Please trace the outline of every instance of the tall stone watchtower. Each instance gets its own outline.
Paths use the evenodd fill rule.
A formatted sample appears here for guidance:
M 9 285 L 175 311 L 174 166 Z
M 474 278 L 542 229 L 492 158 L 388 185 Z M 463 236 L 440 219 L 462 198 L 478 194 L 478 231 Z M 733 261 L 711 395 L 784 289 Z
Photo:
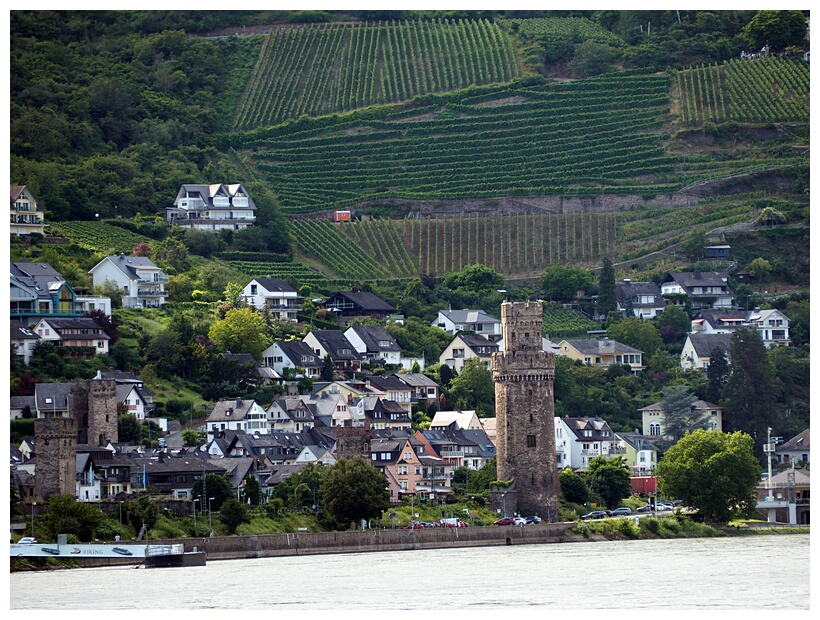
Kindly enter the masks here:
M 77 424 L 74 418 L 53 417 L 55 418 L 36 418 L 35 423 L 35 452 L 36 456 L 35 497 L 43 499 L 56 494 L 67 494 L 75 496 L 76 465 Z
M 538 302 L 504 302 L 501 307 L 501 316 L 504 351 L 493 354 L 492 365 L 495 390 L 497 425 L 497 479 L 502 480 L 515 479 L 509 494 L 517 500 L 518 511 L 523 514 L 536 514 L 545 519 L 556 520 L 558 513 L 558 496 L 559 490 L 554 431 L 554 354 L 542 350 L 542 327 L 543 305 Z

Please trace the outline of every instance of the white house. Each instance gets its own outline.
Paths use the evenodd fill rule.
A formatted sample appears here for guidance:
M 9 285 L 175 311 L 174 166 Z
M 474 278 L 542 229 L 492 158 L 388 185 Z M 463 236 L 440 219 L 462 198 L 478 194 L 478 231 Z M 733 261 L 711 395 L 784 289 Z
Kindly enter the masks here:
M 692 369 L 704 371 L 708 368 L 712 351 L 715 349 L 723 350 L 728 362 L 729 358 L 731 335 L 723 333 L 689 333 L 680 354 L 680 365 L 683 370 L 690 370 Z
M 571 418 L 567 417 L 562 418 L 555 416 L 555 437 L 557 457 L 557 466 L 559 470 L 568 467 L 575 469 L 587 468 L 591 459 L 600 456 L 609 457 L 624 456 L 626 451 L 621 439 L 617 437 L 607 423 L 600 418 L 584 417 Z
M 41 338 L 36 332 L 28 328 L 26 324 L 16 321 L 10 321 L 10 340 L 15 349 L 15 354 L 27 365 L 30 363 L 34 348 Z
M 43 234 L 46 223 L 44 219 L 44 209 L 25 185 L 11 185 L 10 190 L 10 233 L 17 236 L 35 233 Z
M 103 330 L 92 318 L 42 318 L 36 325 L 33 331 L 44 341 L 53 341 L 59 347 L 87 347 L 94 353 L 78 353 L 73 357 L 90 359 L 94 356 L 108 353 L 110 337 Z
M 110 297 L 87 295 L 77 295 L 75 301 L 75 307 L 76 311 L 83 314 L 97 310 L 101 310 L 106 316 L 111 316 L 112 308 L 112 303 Z
M 617 311 L 625 315 L 631 307 L 633 317 L 644 319 L 651 319 L 657 317 L 663 310 L 666 305 L 666 301 L 662 296 L 660 286 L 653 282 L 633 282 L 629 279 L 625 279 L 621 282 L 616 283 Z
M 732 308 L 734 301 L 734 294 L 728 286 L 728 274 L 716 272 L 701 272 L 674 272 L 669 274 L 661 285 L 661 295 L 678 294 L 686 295 L 691 301 L 693 308 L 711 307 L 716 308 Z
M 267 310 L 279 319 L 297 322 L 297 314 L 302 308 L 297 291 L 284 280 L 275 278 L 255 278 L 244 287 L 242 293 L 242 299 L 245 304 L 250 305 L 260 311 Z
M 488 315 L 482 310 L 474 310 L 464 309 L 462 310 L 440 310 L 436 319 L 432 322 L 431 326 L 440 328 L 454 335 L 459 332 L 466 331 L 481 335 L 494 342 L 502 337 L 501 321 Z
M 345 330 L 344 335 L 358 353 L 370 363 L 374 362 L 393 365 L 400 365 L 402 359 L 401 355 L 402 351 L 395 339 L 383 326 L 357 324 Z
M 462 411 L 456 410 L 454 411 L 437 411 L 434 415 L 433 419 L 430 424 L 430 430 L 438 429 L 441 430 L 451 428 L 461 430 L 483 430 L 482 424 L 475 410 Z
M 179 226 L 190 229 L 216 232 L 222 229 L 241 230 L 253 225 L 256 220 L 256 207 L 252 199 L 242 184 L 183 184 L 179 190 L 172 207 L 166 209 L 166 220 L 169 226 Z
M 661 401 L 638 410 L 642 413 L 642 434 L 654 439 L 668 438 L 663 427 L 663 410 Z M 692 405 L 693 418 L 704 423 L 707 430 L 722 430 L 722 417 L 723 407 L 701 400 L 695 400 Z
M 108 282 L 113 282 L 123 293 L 122 302 L 123 308 L 134 308 L 157 307 L 163 305 L 168 295 L 165 290 L 165 283 L 169 281 L 167 275 L 147 257 L 127 256 L 121 254 L 117 256 L 107 256 L 88 272 L 92 275 L 93 286 L 101 286 Z
M 448 365 L 459 374 L 463 369 L 466 361 L 473 358 L 478 358 L 487 369 L 491 369 L 492 354 L 499 351 L 499 345 L 480 335 L 469 333 L 458 333 L 455 337 L 445 348 L 439 358 L 439 363 Z
M 206 421 L 207 438 L 209 442 L 219 436 L 220 432 L 226 430 L 234 430 L 252 433 L 266 434 L 270 431 L 265 409 L 252 400 L 238 398 L 230 400 L 218 401 Z
M 124 384 L 118 383 L 116 386 L 116 392 L 117 400 L 125 405 L 129 413 L 135 416 L 139 422 L 145 421 L 154 408 L 150 394 L 141 384 Z

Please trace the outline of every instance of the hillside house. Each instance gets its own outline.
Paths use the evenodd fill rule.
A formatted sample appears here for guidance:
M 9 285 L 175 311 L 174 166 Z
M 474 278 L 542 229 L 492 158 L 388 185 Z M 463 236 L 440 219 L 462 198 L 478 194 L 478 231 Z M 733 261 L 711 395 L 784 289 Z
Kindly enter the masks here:
M 789 332 L 789 319 L 780 311 L 776 309 L 767 309 L 761 310 L 757 308 L 751 311 L 741 310 L 704 310 L 696 313 L 692 319 L 691 328 L 691 333 L 714 334 L 730 334 L 740 328 L 754 329 L 758 332 L 764 345 L 768 348 L 779 345 L 788 345 L 790 341 Z
M 688 296 L 692 309 L 709 308 L 731 308 L 734 303 L 734 294 L 728 286 L 728 274 L 715 272 L 683 272 L 669 273 L 661 285 L 661 292 L 663 296 L 681 294 Z
M 70 348 L 72 349 L 71 356 L 75 359 L 90 359 L 97 355 L 109 353 L 110 336 L 92 319 L 79 317 L 71 318 L 62 318 L 50 317 L 40 319 L 33 331 L 39 336 L 42 341 L 53 341 L 56 346 Z
M 390 303 L 370 292 L 362 291 L 360 287 L 354 287 L 350 292 L 345 291 L 334 293 L 324 302 L 324 307 L 337 317 L 363 317 L 367 316 L 379 318 L 386 318 L 397 311 Z
M 685 342 L 680 357 L 680 365 L 683 370 L 693 370 L 707 371 L 712 351 L 718 349 L 724 352 L 726 359 L 730 362 L 730 354 L 731 334 L 721 333 L 689 333 Z
M 312 330 L 303 338 L 303 342 L 308 345 L 317 357 L 323 361 L 329 355 L 335 372 L 350 375 L 361 370 L 361 356 L 341 331 L 335 330 Z
M 261 311 L 266 310 L 278 319 L 298 322 L 297 313 L 302 310 L 301 299 L 298 295 L 297 291 L 284 280 L 275 278 L 253 278 L 242 290 L 242 302 Z
M 384 393 L 384 398 L 398 403 L 408 414 L 412 413 L 412 396 L 414 391 L 412 387 L 401 379 L 399 375 L 393 374 L 391 375 L 373 375 L 365 377 L 364 382 L 368 388 Z
M 496 448 L 484 431 L 480 429 L 434 429 L 417 431 L 415 436 L 425 444 L 426 451 L 430 454 L 438 457 L 456 468 L 464 466 L 474 471 L 478 471 L 490 460 L 496 456 Z
M 568 467 L 575 469 L 585 469 L 593 458 L 600 456 L 607 457 L 616 457 L 625 455 L 626 451 L 622 443 L 609 426 L 607 422 L 597 417 L 562 417 L 555 416 L 555 435 L 557 458 L 557 466 L 559 470 Z
M 236 398 L 217 402 L 205 422 L 208 440 L 211 440 L 221 432 L 227 430 L 244 431 L 250 433 L 268 434 L 270 427 L 267 420 L 267 411 L 251 399 Z
M 147 257 L 127 256 L 121 254 L 117 256 L 107 256 L 90 270 L 94 286 L 103 286 L 107 282 L 112 283 L 122 291 L 122 308 L 153 308 L 163 306 L 168 295 L 165 289 L 165 285 L 168 281 L 168 276 Z
M 76 308 L 76 293 L 63 276 L 47 263 L 41 262 L 11 262 L 10 267 L 10 318 L 28 324 L 34 323 L 40 318 L 48 316 L 53 317 L 63 317 L 82 316 Z
M 345 331 L 344 335 L 354 348 L 367 363 L 378 366 L 391 365 L 400 365 L 402 351 L 395 339 L 384 326 L 356 324 Z
M 458 373 L 462 371 L 466 362 L 476 357 L 487 369 L 491 369 L 492 354 L 499 351 L 499 345 L 478 334 L 470 333 L 458 333 L 455 337 L 447 346 L 439 357 L 439 363 L 447 365 Z
M 10 321 L 10 340 L 15 354 L 26 366 L 30 363 L 35 345 L 41 340 L 40 336 L 25 324 L 18 321 Z
M 217 232 L 223 229 L 239 231 L 256 224 L 256 206 L 243 184 L 182 184 L 171 207 L 167 208 L 165 216 L 168 226 L 178 226 L 189 229 Z
M 783 463 L 798 462 L 806 465 L 810 464 L 810 429 L 806 429 L 788 441 L 776 446 L 775 455 L 778 463 Z
M 652 282 L 633 282 L 627 278 L 615 285 L 616 290 L 617 312 L 626 315 L 630 309 L 633 316 L 643 319 L 652 319 L 658 316 L 663 310 L 667 303 L 662 296 L 660 286 Z
M 484 430 L 481 421 L 474 410 L 470 410 L 464 411 L 457 410 L 453 411 L 437 411 L 431 421 L 430 426 L 430 430 Z
M 657 464 L 657 458 L 658 450 L 656 446 L 644 436 L 636 432 L 615 432 L 616 436 L 625 450 L 623 456 L 626 464 L 633 476 L 647 476 L 652 474 Z
M 265 366 L 271 368 L 280 376 L 290 376 L 296 379 L 306 377 L 315 379 L 320 377 L 324 366 L 323 361 L 306 342 L 295 340 L 293 341 L 277 341 L 264 350 L 262 354 Z
M 32 234 L 44 234 L 46 223 L 44 217 L 45 209 L 36 199 L 28 188 L 24 185 L 11 185 L 10 190 L 10 234 L 18 236 Z
M 566 339 L 559 342 L 559 347 L 555 354 L 563 355 L 590 365 L 607 366 L 614 364 L 629 364 L 633 373 L 639 373 L 644 367 L 642 360 L 643 352 L 639 350 L 609 338 L 600 339 Z
M 672 439 L 666 433 L 663 427 L 663 411 L 662 402 L 657 402 L 639 410 L 642 415 L 642 434 L 652 439 Z M 701 400 L 695 400 L 692 405 L 692 418 L 704 424 L 705 430 L 713 430 L 722 431 L 722 419 L 723 407 Z
M 436 319 L 430 324 L 454 335 L 460 332 L 473 332 L 484 337 L 493 342 L 497 342 L 502 336 L 501 321 L 488 315 L 482 310 L 474 310 L 465 309 L 461 310 L 440 310 Z

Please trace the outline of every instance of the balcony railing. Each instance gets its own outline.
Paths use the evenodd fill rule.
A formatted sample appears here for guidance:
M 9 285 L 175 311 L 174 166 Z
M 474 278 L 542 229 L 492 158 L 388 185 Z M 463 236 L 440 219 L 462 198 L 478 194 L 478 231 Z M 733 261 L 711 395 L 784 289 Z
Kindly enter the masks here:
M 138 290 L 138 297 L 167 297 L 168 293 L 164 291 L 160 291 L 158 290 L 154 291 Z

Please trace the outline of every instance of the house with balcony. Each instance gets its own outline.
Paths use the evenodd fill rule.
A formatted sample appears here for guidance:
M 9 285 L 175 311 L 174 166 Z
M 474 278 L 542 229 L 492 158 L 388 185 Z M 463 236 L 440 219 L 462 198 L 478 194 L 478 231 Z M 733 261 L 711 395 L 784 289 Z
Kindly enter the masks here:
M 256 223 L 256 206 L 243 184 L 182 184 L 172 206 L 166 209 L 166 221 L 169 227 L 178 226 L 189 229 L 216 232 L 225 229 L 240 231 Z
M 14 348 L 14 353 L 26 366 L 30 363 L 35 345 L 41 340 L 40 336 L 25 324 L 18 321 L 10 321 L 10 337 L 11 343 Z
M 789 319 L 778 309 L 767 309 L 761 310 L 757 308 L 751 311 L 741 310 L 705 310 L 697 312 L 693 317 L 691 325 L 691 333 L 710 334 L 731 334 L 741 328 L 752 329 L 758 332 L 764 345 L 768 348 L 779 345 L 788 345 L 790 341 L 789 332 Z
M 434 380 L 422 373 L 416 373 L 409 372 L 405 373 L 392 373 L 411 388 L 411 403 L 425 409 L 432 403 L 438 403 L 439 397 L 439 386 Z
M 11 185 L 10 190 L 10 233 L 17 236 L 37 233 L 43 235 L 46 224 L 44 214 L 45 210 L 25 185 Z
M 268 420 L 273 431 L 278 431 L 298 433 L 314 428 L 315 424 L 315 419 L 314 415 L 315 407 L 309 404 L 304 397 L 296 396 L 288 396 L 275 399 L 267 409 Z
M 42 341 L 53 341 L 56 346 L 74 349 L 70 354 L 74 359 L 92 359 L 95 355 L 108 354 L 110 337 L 93 319 L 80 317 L 68 318 L 47 317 L 39 320 L 33 330 L 39 336 Z
M 430 325 L 434 327 L 438 327 L 451 334 L 455 335 L 459 332 L 471 332 L 483 336 L 493 342 L 497 342 L 502 336 L 501 321 L 488 315 L 482 310 L 461 309 L 463 310 L 440 310 L 436 319 Z
M 283 377 L 289 375 L 295 379 L 306 377 L 316 379 L 320 377 L 324 366 L 323 360 L 304 341 L 295 340 L 291 341 L 279 341 L 275 342 L 262 352 L 265 367 L 271 368 L 279 375 Z
M 360 287 L 353 287 L 352 291 L 342 291 L 332 294 L 324 303 L 324 308 L 337 317 L 367 317 L 386 318 L 397 311 L 390 303 L 371 292 L 362 291 Z
M 168 295 L 165 289 L 165 285 L 168 281 L 168 276 L 147 257 L 127 256 L 121 254 L 117 256 L 107 256 L 90 270 L 94 286 L 102 286 L 107 282 L 111 282 L 122 291 L 122 308 L 140 308 L 159 307 L 163 305 Z
M 406 406 L 388 398 L 380 396 L 366 396 L 348 405 L 352 420 L 366 420 L 365 424 L 369 424 L 371 429 L 378 430 L 410 430 L 412 426 L 412 416 Z
M 632 282 L 629 278 L 615 284 L 617 307 L 617 311 L 625 315 L 631 314 L 637 318 L 646 319 L 652 319 L 658 316 L 667 304 L 666 300 L 662 296 L 660 286 L 653 282 Z
M 562 418 L 555 416 L 555 437 L 557 457 L 557 466 L 559 470 L 568 467 L 575 469 L 584 469 L 588 467 L 590 461 L 598 456 L 609 457 L 618 457 L 625 456 L 626 450 L 621 441 L 603 419 L 596 417 L 566 417 Z
M 723 407 L 699 399 L 692 402 L 690 419 L 694 422 L 699 422 L 704 429 L 722 431 L 722 419 Z M 642 429 L 643 435 L 648 436 L 650 440 L 665 439 L 671 439 L 666 433 L 663 426 L 664 413 L 661 401 L 639 409 L 642 415 Z
M 625 450 L 623 456 L 632 476 L 647 476 L 652 474 L 657 464 L 657 459 L 658 449 L 650 440 L 641 434 L 636 432 L 616 432 L 616 437 L 620 440 L 620 444 Z
M 237 398 L 217 402 L 205 422 L 208 438 L 210 440 L 219 435 L 221 431 L 230 430 L 243 431 L 251 433 L 267 434 L 270 430 L 265 409 L 258 404 L 252 399 L 245 399 Z
M 401 379 L 399 375 L 394 374 L 392 375 L 373 375 L 365 377 L 364 381 L 366 386 L 371 389 L 385 393 L 385 398 L 399 404 L 406 413 L 412 414 L 412 402 L 413 388 Z
M 642 358 L 643 352 L 639 350 L 607 337 L 598 339 L 567 339 L 560 341 L 555 355 L 562 355 L 594 366 L 609 366 L 613 364 L 629 364 L 633 373 L 637 373 L 644 369 Z
M 46 262 L 11 262 L 10 267 L 10 318 L 26 324 L 36 323 L 41 317 L 77 317 L 83 315 L 76 307 L 76 293 L 63 276 Z
M 384 326 L 356 324 L 344 331 L 344 335 L 366 362 L 373 366 L 400 365 L 402 350 L 392 335 Z
M 708 333 L 694 332 L 688 334 L 680 355 L 680 365 L 683 370 L 699 370 L 705 372 L 708 368 L 712 352 L 716 349 L 722 350 L 728 362 L 730 359 L 731 334 L 723 333 Z
M 810 525 L 810 471 L 793 467 L 778 473 L 769 480 L 764 480 L 756 486 L 757 500 L 756 509 L 765 515 L 769 523 L 787 523 L 793 525 Z
M 464 466 L 474 471 L 478 471 L 490 460 L 496 456 L 496 448 L 483 429 L 434 429 L 420 430 L 416 432 L 416 437 L 423 442 L 428 453 L 436 456 L 456 468 Z
M 242 301 L 260 311 L 269 311 L 275 318 L 294 322 L 298 322 L 297 315 L 302 309 L 301 300 L 296 290 L 284 280 L 275 278 L 254 278 L 242 289 Z
M 734 294 L 728 286 L 728 274 L 716 272 L 698 272 L 679 272 L 669 273 L 661 285 L 661 292 L 663 296 L 671 295 L 675 296 L 684 295 L 690 300 L 692 309 L 709 308 L 731 308 L 734 303 Z M 670 299 L 674 304 L 683 305 L 674 299 Z
M 450 484 L 453 469 L 452 465 L 427 452 L 423 444 L 408 431 L 380 431 L 374 430 L 370 442 L 370 452 L 371 464 L 381 471 L 387 480 L 393 503 L 400 503 L 402 495 L 416 494 L 420 497 L 434 498 L 442 494 L 449 494 L 452 490 Z
M 350 376 L 361 369 L 361 356 L 341 331 L 335 330 L 312 330 L 303 338 L 303 342 L 311 349 L 318 358 L 324 361 L 325 357 L 329 356 L 335 372 Z
M 487 369 L 491 369 L 492 354 L 499 351 L 499 344 L 477 334 L 459 332 L 447 346 L 439 357 L 439 364 L 445 364 L 458 373 L 462 371 L 466 362 L 476 357 Z

